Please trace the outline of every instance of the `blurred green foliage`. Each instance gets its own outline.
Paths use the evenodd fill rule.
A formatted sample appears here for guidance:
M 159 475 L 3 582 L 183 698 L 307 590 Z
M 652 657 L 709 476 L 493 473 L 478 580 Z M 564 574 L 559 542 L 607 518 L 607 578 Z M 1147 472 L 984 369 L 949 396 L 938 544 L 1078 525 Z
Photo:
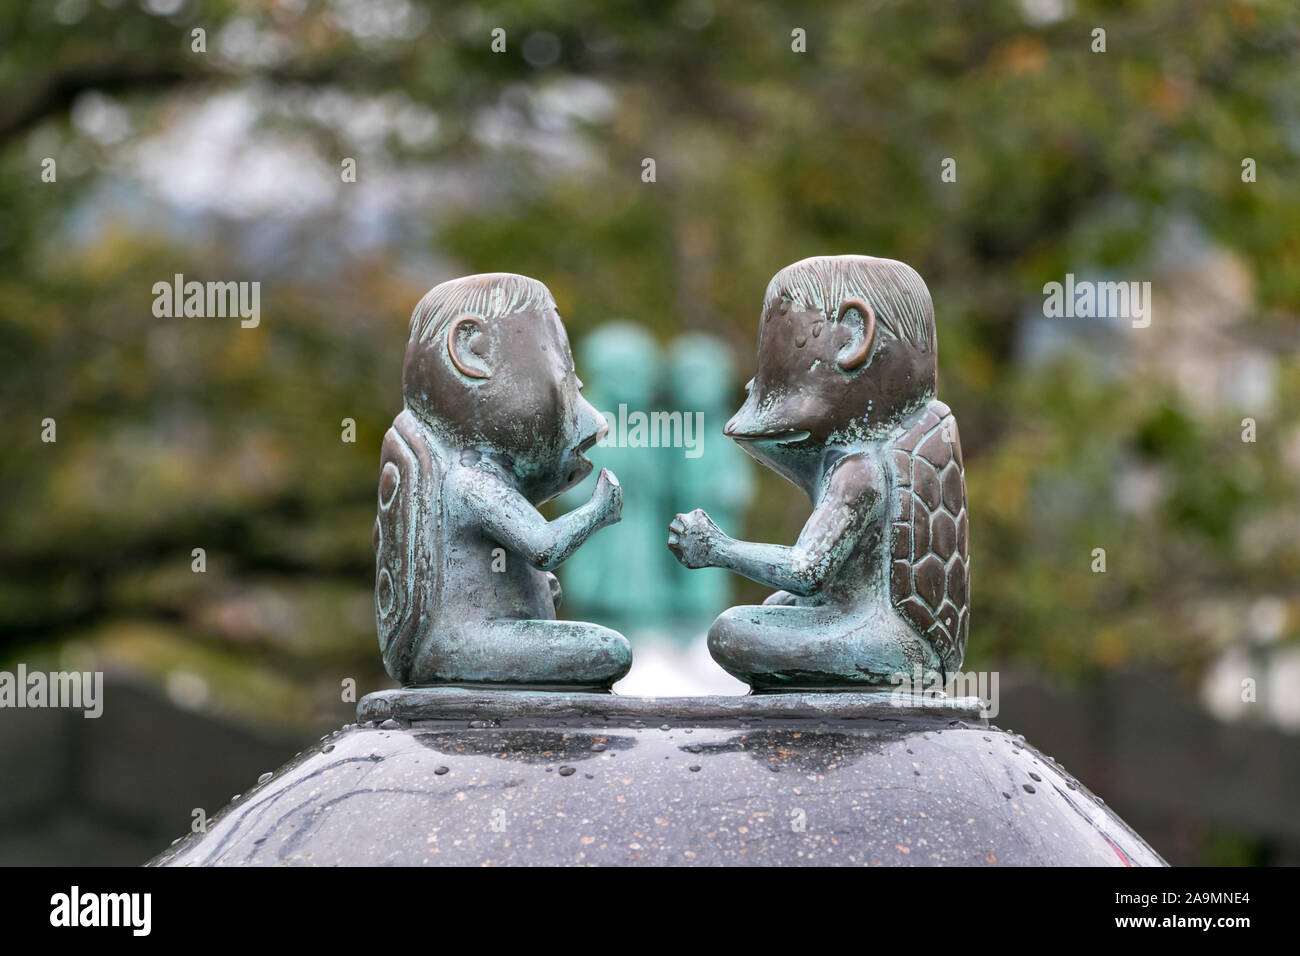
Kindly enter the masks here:
M 363 692 L 381 681 L 370 615 L 371 529 L 379 440 L 400 405 L 399 370 L 409 311 L 426 288 L 456 273 L 503 270 L 533 274 L 553 288 L 573 339 L 613 316 L 643 323 L 664 341 L 687 329 L 720 334 L 749 369 L 762 290 L 777 268 L 810 254 L 861 252 L 906 260 L 930 282 L 940 329 L 940 396 L 955 408 L 967 453 L 973 556 L 972 668 L 1025 663 L 1068 677 L 1135 662 L 1201 668 L 1218 647 L 1244 639 L 1246 612 L 1259 597 L 1288 601 L 1283 640 L 1296 640 L 1300 562 L 1300 189 L 1300 83 L 1295 82 L 1300 21 L 1294 0 L 1013 3 L 839 2 L 789 6 L 770 2 L 415 4 L 403 0 L 63 1 L 36 4 L 0 3 L 0 382 L 7 436 L 0 450 L 0 639 L 9 657 L 65 642 L 164 682 L 179 669 L 205 675 L 221 706 L 295 720 L 340 713 L 338 675 L 355 675 Z M 1090 321 L 1042 318 L 1042 284 L 1089 270 L 1156 285 L 1247 277 L 1230 315 L 1211 298 L 1157 312 L 1151 328 L 1079 334 Z M 181 128 L 243 158 L 213 174 L 235 194 L 255 179 L 286 197 L 242 212 L 179 197 L 159 182 L 191 173 L 192 151 L 149 167 L 141 148 Z M 245 330 L 233 319 L 155 319 L 151 287 L 175 275 L 262 283 L 262 325 Z M 1227 362 L 1236 348 L 1266 362 L 1265 389 L 1246 401 L 1198 401 L 1180 355 Z M 795 490 L 764 473 L 749 535 L 791 541 L 807 513 Z M 1174 222 L 1192 222 L 1211 254 L 1185 271 L 1159 264 Z M 249 129 L 200 128 L 207 107 L 235 93 L 256 110 Z M 1026 356 L 1028 334 L 1052 325 L 1064 343 L 1044 357 Z M 262 167 L 256 157 L 288 142 L 301 160 Z M 315 176 L 325 199 L 298 203 L 293 188 Z M 342 157 L 357 158 L 356 184 L 337 175 Z M 190 572 L 194 547 L 207 549 L 207 573 Z M 58 181 L 42 182 L 42 158 L 57 159 Z M 807 53 L 791 52 L 793 28 L 807 30 Z M 1240 440 L 1245 416 L 1257 420 L 1258 441 Z M 43 419 L 57 421 L 57 443 L 41 442 Z M 507 51 L 490 51 L 494 27 L 506 29 Z M 1257 182 L 1242 182 L 1242 158 L 1256 160 Z M 206 30 L 206 53 L 191 52 L 193 28 Z M 1106 549 L 1107 573 L 1093 573 L 1093 548 Z M 356 420 L 356 443 L 341 441 L 342 419 Z M 1091 52 L 1095 27 L 1106 29 L 1106 53 Z M 956 159 L 956 182 L 939 178 L 946 157 Z M 656 182 L 642 181 L 642 159 L 655 159 Z

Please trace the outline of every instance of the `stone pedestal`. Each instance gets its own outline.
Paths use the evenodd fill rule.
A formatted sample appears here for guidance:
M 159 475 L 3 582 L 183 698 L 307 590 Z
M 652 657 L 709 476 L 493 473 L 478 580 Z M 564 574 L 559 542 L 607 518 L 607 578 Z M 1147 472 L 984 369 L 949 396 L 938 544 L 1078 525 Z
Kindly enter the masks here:
M 345 727 L 239 798 L 210 823 L 207 833 L 188 836 L 152 861 L 155 865 L 479 865 L 483 864 L 720 865 L 1164 865 L 1141 838 L 1065 770 L 1024 742 L 981 719 L 977 700 L 897 697 L 886 692 L 754 695 L 743 697 L 666 698 L 441 688 L 393 690 L 369 695 L 358 704 L 359 724 Z

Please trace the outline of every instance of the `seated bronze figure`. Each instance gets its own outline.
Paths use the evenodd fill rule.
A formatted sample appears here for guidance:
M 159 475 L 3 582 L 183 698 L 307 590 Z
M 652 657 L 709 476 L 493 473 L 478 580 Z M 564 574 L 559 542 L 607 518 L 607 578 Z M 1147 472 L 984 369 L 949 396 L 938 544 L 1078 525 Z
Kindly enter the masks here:
M 605 690 L 629 670 L 632 650 L 622 634 L 595 624 L 554 619 L 561 592 L 554 572 L 592 533 L 620 519 L 623 492 L 613 474 L 603 469 L 590 501 L 549 523 L 536 508 L 581 481 L 593 468 L 585 454 L 607 430 L 603 417 L 582 396 L 565 330 L 550 291 L 539 281 L 514 274 L 487 274 L 447 281 L 428 292 L 413 312 L 403 368 L 404 406 L 383 441 L 374 543 L 376 554 L 375 611 L 381 651 L 388 674 L 405 685 L 454 684 L 470 686 Z
M 708 634 L 711 654 L 725 670 L 761 691 L 888 685 L 900 674 L 938 674 L 943 680 L 961 666 L 969 627 L 969 546 L 963 462 L 955 418 L 936 396 L 936 336 L 932 302 L 921 276 L 902 262 L 863 256 L 809 258 L 782 269 L 768 285 L 760 323 L 756 372 L 746 402 L 724 429 L 746 452 L 799 487 L 812 501 L 813 511 L 794 546 L 753 543 L 727 537 L 702 510 L 674 517 L 667 545 L 687 568 L 726 567 L 776 590 L 762 605 L 733 607 L 716 618 Z

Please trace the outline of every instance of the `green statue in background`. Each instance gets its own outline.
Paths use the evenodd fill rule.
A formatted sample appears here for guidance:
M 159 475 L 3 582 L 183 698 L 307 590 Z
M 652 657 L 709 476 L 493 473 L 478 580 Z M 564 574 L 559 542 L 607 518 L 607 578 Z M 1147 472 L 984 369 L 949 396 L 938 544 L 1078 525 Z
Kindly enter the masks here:
M 737 388 L 731 352 L 722 340 L 705 334 L 693 333 L 679 337 L 673 344 L 665 367 L 663 403 L 697 419 L 695 447 L 674 450 L 666 462 L 669 472 L 661 514 L 673 514 L 701 506 L 727 527 L 742 527 L 755 490 L 752 466 L 743 450 L 733 442 L 719 439 L 716 423 L 727 421 Z M 687 640 L 706 630 L 720 609 L 730 604 L 732 585 L 728 571 L 716 568 L 688 571 L 662 549 L 657 538 L 654 544 L 667 568 L 673 595 L 671 613 L 677 638 Z
M 630 322 L 614 322 L 594 331 L 577 349 L 585 377 L 584 397 L 604 414 L 609 430 L 600 442 L 600 456 L 630 490 L 624 500 L 621 521 L 587 543 L 565 566 L 563 577 L 566 610 L 571 614 L 606 621 L 612 627 L 684 643 L 702 636 L 720 608 L 729 605 L 732 583 L 721 569 L 687 572 L 662 548 L 662 516 L 701 504 L 720 519 L 740 527 L 754 491 L 751 463 L 739 446 L 715 437 L 735 400 L 734 364 L 726 344 L 714 337 L 693 333 L 677 338 L 665 359 L 650 332 Z M 560 503 L 573 508 L 591 494 L 585 485 L 572 489 Z
M 610 431 L 601 440 L 601 458 L 633 492 L 624 498 L 621 522 L 591 540 L 567 562 L 563 572 L 564 600 L 569 613 L 623 622 L 632 630 L 642 629 L 659 621 L 670 602 L 667 564 L 663 560 L 660 526 L 663 522 L 663 489 L 668 479 L 664 458 L 675 449 L 649 446 L 650 432 L 641 421 L 658 402 L 660 350 L 653 337 L 640 326 L 625 322 L 614 322 L 597 329 L 580 344 L 579 353 L 585 378 L 583 396 L 605 416 Z M 561 506 L 568 509 L 591 496 L 590 482 L 584 482 L 561 497 Z

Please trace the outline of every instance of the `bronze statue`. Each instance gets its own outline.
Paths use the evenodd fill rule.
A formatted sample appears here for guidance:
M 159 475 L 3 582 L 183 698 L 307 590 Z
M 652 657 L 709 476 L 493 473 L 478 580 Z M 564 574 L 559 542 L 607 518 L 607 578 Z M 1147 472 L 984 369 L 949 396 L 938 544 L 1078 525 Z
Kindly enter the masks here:
M 629 670 L 632 650 L 622 634 L 595 624 L 554 619 L 561 592 L 554 571 L 594 532 L 619 520 L 623 496 L 616 476 L 603 468 L 590 501 L 548 523 L 536 508 L 587 477 L 593 465 L 584 455 L 607 430 L 603 417 L 582 396 L 565 330 L 550 291 L 539 281 L 514 274 L 485 274 L 447 281 L 428 292 L 413 312 L 403 368 L 404 408 L 384 437 L 375 528 L 377 630 L 388 674 L 405 685 L 447 684 L 605 691 Z
M 757 368 L 746 402 L 723 430 L 751 455 L 805 491 L 814 508 L 794 547 L 738 541 L 725 535 L 702 510 L 677 515 L 670 525 L 669 548 L 689 568 L 724 567 L 777 590 L 762 605 L 732 607 L 710 626 L 709 649 L 719 665 L 758 691 L 887 685 L 900 674 L 939 673 L 944 679 L 960 667 L 968 634 L 969 558 L 965 482 L 957 425 L 948 407 L 936 399 L 936 335 L 931 297 L 920 275 L 902 262 L 863 256 L 809 258 L 780 270 L 768 286 L 760 323 Z
M 674 519 L 668 545 L 686 566 L 729 568 L 779 589 L 763 606 L 730 608 L 712 623 L 709 648 L 722 666 L 767 695 L 657 698 L 570 692 L 607 688 L 631 662 L 627 640 L 598 625 L 554 621 L 555 566 L 621 510 L 618 484 L 603 470 L 593 498 L 548 524 L 533 506 L 577 482 L 592 468 L 583 456 L 604 430 L 595 410 L 581 397 L 563 326 L 544 285 L 516 275 L 475 276 L 435 287 L 415 309 L 404 370 L 405 407 L 384 441 L 377 528 L 377 623 L 386 666 L 403 683 L 444 685 L 380 690 L 358 702 L 357 719 L 234 799 L 205 829 L 173 842 L 151 865 L 303 864 L 784 865 L 1163 865 L 1159 855 L 1054 760 L 989 722 L 980 698 L 919 694 L 875 692 L 895 674 L 950 672 L 960 666 L 968 628 L 968 536 L 961 452 L 952 415 L 935 397 L 935 330 L 930 297 L 919 275 L 902 263 L 856 256 L 805 260 L 778 273 L 769 287 L 760 326 L 757 370 L 746 403 L 725 429 L 747 452 L 809 493 L 814 510 L 793 548 L 728 539 L 701 510 Z M 826 840 L 798 825 L 768 825 L 749 835 L 724 820 L 742 794 L 763 794 L 761 800 L 840 838 Z M 639 375 L 645 398 L 651 369 L 628 370 L 651 343 L 633 336 L 615 349 L 614 374 Z M 720 366 L 710 342 L 692 339 L 687 367 L 714 375 Z M 324 811 L 346 803 L 346 822 Z

